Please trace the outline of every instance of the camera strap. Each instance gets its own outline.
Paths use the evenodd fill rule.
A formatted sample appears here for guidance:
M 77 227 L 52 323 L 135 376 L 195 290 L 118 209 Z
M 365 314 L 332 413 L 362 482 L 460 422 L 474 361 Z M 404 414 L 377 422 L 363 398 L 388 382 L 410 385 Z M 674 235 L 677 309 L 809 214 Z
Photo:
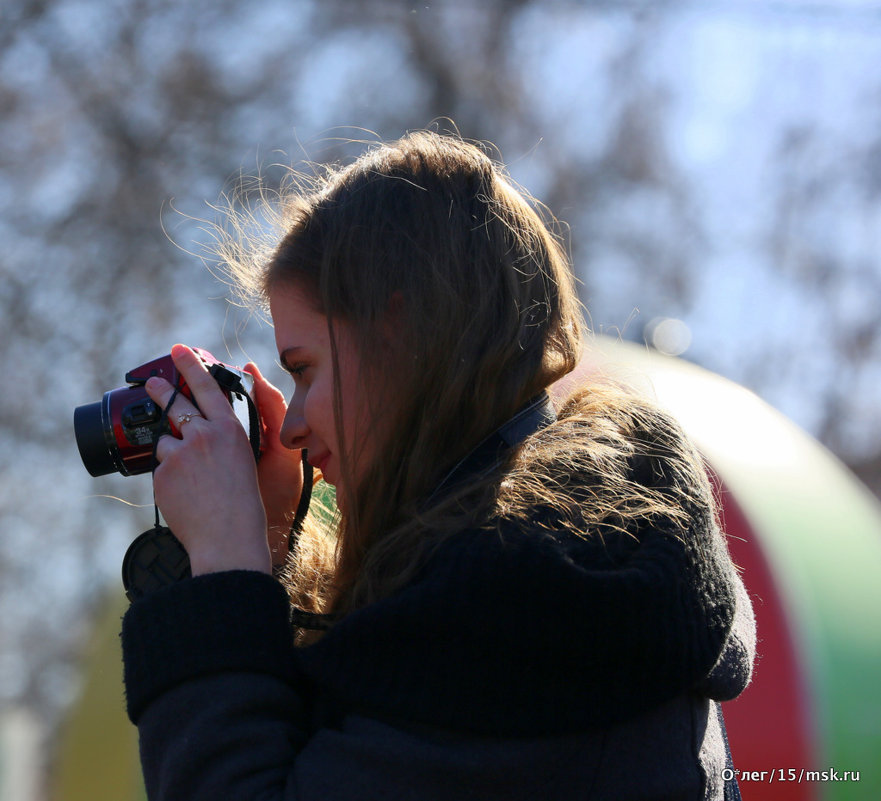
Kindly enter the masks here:
M 310 505 L 314 480 L 313 479 L 313 467 L 308 461 L 308 451 L 304 448 L 302 452 L 303 482 L 299 503 L 290 528 L 288 540 L 288 547 L 289 551 L 293 551 L 297 538 L 302 531 L 303 524 Z
M 242 398 L 247 402 L 249 419 L 248 431 L 250 444 L 254 455 L 255 461 L 259 461 L 260 455 L 260 424 L 259 413 L 253 400 L 243 385 L 239 375 L 220 364 L 213 364 L 207 369 L 221 388 Z M 166 407 L 166 412 L 176 396 L 176 392 Z M 198 408 L 195 399 L 191 399 L 194 404 Z
M 425 507 L 429 506 L 457 486 L 484 477 L 499 465 L 507 452 L 521 443 L 529 436 L 557 420 L 556 414 L 547 392 L 542 392 L 525 404 L 514 416 L 484 439 L 453 467 L 438 485 L 426 502 Z

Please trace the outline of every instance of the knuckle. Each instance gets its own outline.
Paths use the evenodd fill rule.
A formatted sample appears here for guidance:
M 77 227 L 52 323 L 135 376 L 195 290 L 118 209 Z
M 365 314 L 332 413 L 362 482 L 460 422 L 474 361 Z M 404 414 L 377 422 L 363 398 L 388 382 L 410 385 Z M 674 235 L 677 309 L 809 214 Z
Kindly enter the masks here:
M 169 482 L 168 476 L 169 476 L 167 464 L 163 462 L 156 469 L 153 474 L 153 480 L 154 490 L 158 497 L 164 496 L 166 488 Z
M 161 463 L 165 458 L 168 452 L 168 448 L 169 442 L 168 443 L 169 434 L 162 434 L 157 441 L 155 449 L 156 459 Z
M 160 461 L 160 467 L 164 467 L 166 474 L 169 470 L 173 470 L 176 462 L 179 458 L 178 454 L 179 452 L 177 448 L 171 447 L 170 446 L 165 448 Z
M 188 439 L 193 445 L 200 448 L 211 442 L 213 438 L 210 428 L 201 425 L 199 426 L 193 426 L 190 432 L 186 432 L 189 434 Z
M 236 417 L 226 417 L 217 421 L 217 434 L 225 439 L 237 438 L 243 430 L 241 425 Z

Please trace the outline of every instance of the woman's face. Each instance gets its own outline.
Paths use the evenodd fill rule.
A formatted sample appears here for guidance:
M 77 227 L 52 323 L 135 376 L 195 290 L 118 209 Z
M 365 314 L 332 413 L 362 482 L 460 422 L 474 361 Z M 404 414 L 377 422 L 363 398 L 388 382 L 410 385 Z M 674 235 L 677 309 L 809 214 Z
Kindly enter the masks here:
M 326 481 L 338 488 L 343 477 L 341 459 L 345 450 L 352 459 L 353 449 L 350 444 L 359 438 L 350 475 L 358 479 L 358 465 L 364 463 L 367 457 L 365 439 L 369 418 L 366 390 L 359 378 L 359 358 L 348 326 L 343 322 L 334 322 L 342 406 L 342 431 L 337 431 L 334 413 L 334 370 L 327 317 L 317 311 L 306 295 L 293 285 L 277 285 L 270 294 L 270 310 L 275 330 L 276 343 L 282 365 L 292 376 L 295 386 L 280 433 L 282 444 L 291 449 L 308 449 L 308 462 L 321 471 Z

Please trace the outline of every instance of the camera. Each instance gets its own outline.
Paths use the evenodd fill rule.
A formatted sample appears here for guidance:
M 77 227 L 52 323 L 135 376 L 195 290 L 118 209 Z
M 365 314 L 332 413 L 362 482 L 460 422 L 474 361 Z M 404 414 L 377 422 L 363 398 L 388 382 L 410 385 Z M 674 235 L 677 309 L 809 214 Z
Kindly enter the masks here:
M 81 458 L 89 473 L 96 477 L 115 472 L 128 476 L 152 471 L 154 444 L 161 435 L 173 433 L 163 412 L 147 393 L 144 385 L 151 376 L 163 377 L 195 404 L 191 391 L 180 375 L 169 354 L 143 364 L 124 375 L 127 385 L 106 392 L 100 401 L 76 407 L 74 414 L 74 430 Z M 230 402 L 249 435 L 256 458 L 259 454 L 259 422 L 253 397 L 253 377 L 248 373 L 219 361 L 205 349 L 193 348 L 194 352 L 199 356 Z

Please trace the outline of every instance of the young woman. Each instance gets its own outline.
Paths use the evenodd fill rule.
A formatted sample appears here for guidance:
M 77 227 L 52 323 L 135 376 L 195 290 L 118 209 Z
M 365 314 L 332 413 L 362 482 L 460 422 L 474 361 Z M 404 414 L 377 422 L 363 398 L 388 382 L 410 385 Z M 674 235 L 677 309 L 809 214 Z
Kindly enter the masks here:
M 583 326 L 566 252 L 540 215 L 481 149 L 456 138 L 421 131 L 368 153 L 284 204 L 282 236 L 267 263 L 236 271 L 243 287 L 269 302 L 279 355 L 295 386 L 289 405 L 252 365 L 265 429 L 265 452 L 258 466 L 224 396 L 190 349 L 177 345 L 172 353 L 200 408 L 179 396 L 170 410 L 182 436 L 160 439 L 154 492 L 167 522 L 188 550 L 194 576 L 133 602 L 123 622 L 127 709 L 139 728 L 143 768 L 150 799 L 561 799 L 723 798 L 726 745 L 717 701 L 736 697 L 749 681 L 755 644 L 751 609 L 716 522 L 713 500 L 701 461 L 674 422 L 648 403 L 598 382 L 552 402 L 547 390 L 573 369 L 582 351 Z M 313 520 L 287 554 L 286 534 L 302 488 L 301 450 L 336 490 L 338 512 L 328 534 Z M 147 389 L 162 406 L 172 397 L 169 384 L 152 378 Z M 283 581 L 273 577 L 273 563 L 286 562 Z

